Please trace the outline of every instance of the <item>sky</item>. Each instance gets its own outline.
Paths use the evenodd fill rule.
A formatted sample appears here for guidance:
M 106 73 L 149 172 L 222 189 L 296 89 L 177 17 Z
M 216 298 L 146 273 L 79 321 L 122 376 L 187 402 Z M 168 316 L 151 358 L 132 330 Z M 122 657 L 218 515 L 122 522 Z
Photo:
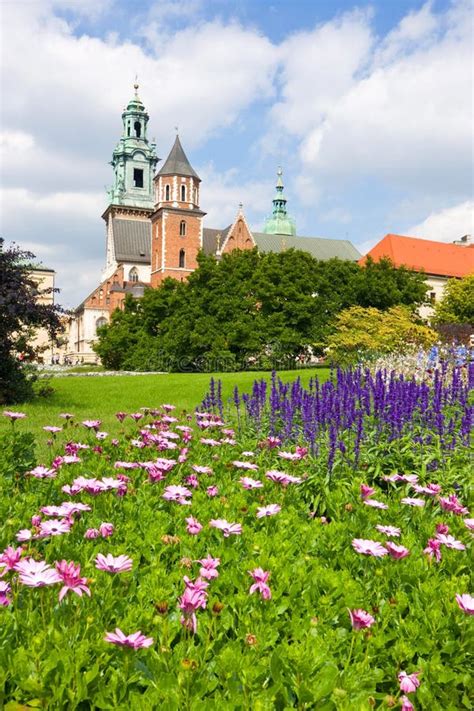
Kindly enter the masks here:
M 26 0 L 1 0 L 0 208 L 2 237 L 34 252 L 44 264 L 57 271 L 58 300 L 67 308 L 77 306 L 98 283 L 105 263 L 105 224 L 100 217 L 106 206 L 106 189 L 112 182 L 111 154 L 122 132 L 121 111 L 133 94 L 134 78 L 138 76 L 140 96 L 150 115 L 148 136 L 156 138 L 158 155 L 165 160 L 173 144 L 176 125 L 189 160 L 202 179 L 201 206 L 207 213 L 204 226 L 223 228 L 234 219 L 240 202 L 251 227 L 259 231 L 270 212 L 278 165 L 282 165 L 289 213 L 295 218 L 299 235 L 349 239 L 363 254 L 388 232 L 449 242 L 473 231 L 473 14 L 471 0 L 374 0 L 357 4 L 347 0 Z

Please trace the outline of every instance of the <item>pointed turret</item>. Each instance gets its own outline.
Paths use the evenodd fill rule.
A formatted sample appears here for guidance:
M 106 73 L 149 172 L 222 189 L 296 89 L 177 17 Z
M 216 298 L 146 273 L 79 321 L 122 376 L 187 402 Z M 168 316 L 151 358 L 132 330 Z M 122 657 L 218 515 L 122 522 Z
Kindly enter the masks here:
M 280 166 L 277 172 L 276 194 L 273 200 L 273 212 L 271 216 L 266 219 L 263 232 L 268 234 L 291 235 L 296 235 L 296 228 L 295 221 L 287 213 L 286 205 L 287 201 L 284 192 L 284 188 L 282 176 L 284 174 Z
M 178 135 L 176 135 L 176 139 L 169 155 L 162 167 L 157 174 L 160 176 L 175 176 L 192 177 L 200 181 L 199 177 L 190 164 L 182 146 Z

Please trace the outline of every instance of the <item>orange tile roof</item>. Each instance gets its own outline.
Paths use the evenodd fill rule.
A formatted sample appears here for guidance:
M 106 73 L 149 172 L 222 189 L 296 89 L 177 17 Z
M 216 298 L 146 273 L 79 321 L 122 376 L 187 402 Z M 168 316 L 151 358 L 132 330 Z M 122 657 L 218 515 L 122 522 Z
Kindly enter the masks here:
M 364 264 L 368 255 L 375 261 L 379 261 L 382 257 L 389 257 L 396 267 L 406 266 L 418 271 L 423 270 L 428 275 L 452 277 L 463 277 L 474 272 L 474 244 L 465 246 L 393 234 L 388 234 L 371 249 L 366 256 L 359 260 L 359 264 Z

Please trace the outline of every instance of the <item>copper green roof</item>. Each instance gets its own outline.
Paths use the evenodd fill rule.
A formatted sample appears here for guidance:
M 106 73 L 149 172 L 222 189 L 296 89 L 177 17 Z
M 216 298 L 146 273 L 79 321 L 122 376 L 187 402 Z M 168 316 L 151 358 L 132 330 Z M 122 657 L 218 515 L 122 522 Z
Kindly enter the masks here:
M 282 176 L 283 172 L 280 166 L 277 172 L 276 194 L 273 200 L 273 214 L 267 218 L 263 230 L 264 233 L 271 234 L 296 235 L 296 225 L 294 220 L 287 213 L 286 205 L 287 201 L 284 192 L 284 188 Z

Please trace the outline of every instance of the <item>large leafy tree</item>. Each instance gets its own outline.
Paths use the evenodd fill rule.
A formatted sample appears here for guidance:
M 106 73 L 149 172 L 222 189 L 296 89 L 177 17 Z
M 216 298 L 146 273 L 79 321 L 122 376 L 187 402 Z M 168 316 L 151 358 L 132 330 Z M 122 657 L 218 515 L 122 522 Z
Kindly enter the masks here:
M 157 289 L 148 289 L 139 303 L 130 298 L 126 303 L 125 310 L 114 315 L 110 324 L 101 331 L 96 350 L 106 366 L 136 369 L 193 370 L 197 369 L 220 370 L 239 368 L 257 361 L 278 364 L 279 360 L 295 357 L 311 345 L 321 351 L 334 327 L 335 317 L 343 309 L 358 303 L 385 309 L 397 304 L 417 305 L 423 301 L 426 289 L 423 278 L 409 270 L 398 270 L 389 262 L 361 267 L 357 263 L 335 259 L 320 262 L 306 252 L 293 250 L 263 254 L 255 250 L 240 251 L 236 250 L 218 260 L 211 256 L 199 255 L 197 268 L 185 283 L 168 279 Z
M 27 376 L 25 364 L 36 355 L 32 342 L 34 331 L 39 328 L 46 328 L 53 339 L 62 331 L 60 306 L 54 304 L 40 303 L 38 297 L 51 291 L 47 289 L 40 290 L 31 275 L 35 257 L 32 253 L 23 251 L 17 247 L 4 248 L 4 240 L 0 238 L 0 403 L 11 403 L 26 399 L 32 395 L 31 381 Z
M 461 279 L 450 279 L 445 288 L 443 299 L 436 304 L 435 310 L 434 321 L 437 325 L 448 324 L 469 324 L 474 325 L 474 273 Z

